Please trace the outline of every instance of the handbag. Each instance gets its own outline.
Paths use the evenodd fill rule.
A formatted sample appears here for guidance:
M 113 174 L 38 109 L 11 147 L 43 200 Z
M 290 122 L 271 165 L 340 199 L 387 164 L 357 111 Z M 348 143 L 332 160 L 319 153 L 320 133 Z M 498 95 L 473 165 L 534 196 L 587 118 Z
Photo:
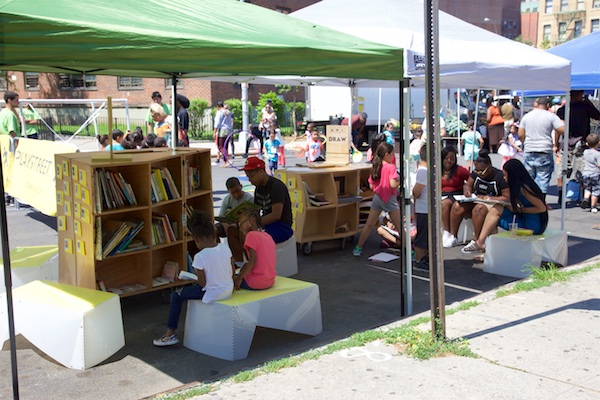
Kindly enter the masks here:
M 499 147 L 497 151 L 497 153 L 503 156 L 512 156 L 509 145 L 505 142 L 503 142 Z

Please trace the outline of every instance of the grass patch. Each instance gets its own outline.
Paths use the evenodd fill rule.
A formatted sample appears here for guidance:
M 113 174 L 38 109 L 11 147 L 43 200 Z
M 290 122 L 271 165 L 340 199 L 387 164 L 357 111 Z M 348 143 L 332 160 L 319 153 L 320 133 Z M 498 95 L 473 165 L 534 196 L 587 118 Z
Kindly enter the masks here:
M 496 293 L 496 297 L 501 297 L 520 292 L 531 291 L 540 288 L 552 285 L 553 283 L 565 281 L 574 276 L 579 275 L 600 267 L 600 263 L 577 269 L 565 271 L 559 270 L 554 263 L 548 263 L 546 268 L 532 266 L 530 265 L 525 267 L 532 272 L 530 279 L 524 281 L 520 281 L 510 288 L 497 291 Z
M 409 322 L 398 327 L 387 329 L 377 329 L 354 333 L 348 338 L 328 345 L 319 349 L 270 361 L 253 369 L 241 371 L 231 376 L 227 380 L 236 383 L 246 382 L 264 374 L 275 373 L 285 368 L 295 367 L 306 361 L 317 359 L 322 356 L 332 354 L 345 349 L 363 346 L 370 342 L 381 340 L 396 347 L 400 353 L 417 359 L 424 360 L 436 357 L 456 356 L 469 357 L 478 357 L 469 349 L 467 340 L 450 340 L 434 339 L 430 330 L 420 330 L 417 326 L 431 321 L 430 317 L 423 316 L 413 319 Z M 218 385 L 212 384 L 202 384 L 202 385 L 172 394 L 167 394 L 155 397 L 158 399 L 173 400 L 184 400 L 196 396 L 209 393 L 218 389 Z M 475 301 L 461 303 L 458 307 L 446 310 L 447 316 L 459 311 L 467 310 L 479 304 Z

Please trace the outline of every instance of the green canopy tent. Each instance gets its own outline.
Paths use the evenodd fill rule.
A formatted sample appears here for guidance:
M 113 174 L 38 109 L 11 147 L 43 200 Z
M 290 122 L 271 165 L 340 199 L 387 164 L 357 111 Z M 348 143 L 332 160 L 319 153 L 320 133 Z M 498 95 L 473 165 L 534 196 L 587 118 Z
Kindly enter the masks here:
M 292 75 L 324 76 L 353 79 L 403 80 L 403 49 L 370 42 L 310 23 L 302 21 L 262 8 L 233 0 L 57 0 L 0 0 L 0 70 L 168 78 L 201 77 L 221 76 Z M 10 261 L 5 207 L 0 207 L 0 226 L 5 266 L 4 270 L 11 337 L 11 363 L 13 367 L 13 393 L 18 399 L 18 389 L 11 286 Z M 4 191 L 2 181 L 0 164 L 0 192 Z
M 245 75 L 304 75 L 395 80 L 402 80 L 403 62 L 401 49 L 373 43 L 263 8 L 233 0 L 91 0 L 87 1 L 75 0 L 0 0 L 0 69 L 36 72 L 52 72 L 150 77 L 191 77 Z

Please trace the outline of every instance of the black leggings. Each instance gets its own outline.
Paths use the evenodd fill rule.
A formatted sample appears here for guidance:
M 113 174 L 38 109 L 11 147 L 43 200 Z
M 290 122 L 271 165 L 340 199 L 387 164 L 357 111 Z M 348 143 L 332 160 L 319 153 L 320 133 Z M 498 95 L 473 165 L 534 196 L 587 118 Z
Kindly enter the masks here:
M 262 152 L 263 144 L 263 139 L 262 135 L 254 136 L 253 134 L 249 134 L 247 138 L 245 153 L 247 156 L 251 142 L 255 139 L 257 139 L 260 141 L 260 145 L 259 154 Z

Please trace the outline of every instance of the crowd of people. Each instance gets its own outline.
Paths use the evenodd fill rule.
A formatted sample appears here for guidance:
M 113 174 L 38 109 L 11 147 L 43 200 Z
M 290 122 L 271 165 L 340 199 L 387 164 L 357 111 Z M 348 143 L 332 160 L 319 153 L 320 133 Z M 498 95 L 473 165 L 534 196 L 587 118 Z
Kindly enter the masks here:
M 511 102 L 498 103 L 494 98 L 490 98 L 487 116 L 487 135 L 489 150 L 485 148 L 483 136 L 475 127 L 474 121 L 468 121 L 468 130 L 461 135 L 459 144 L 464 146 L 465 167 L 458 165 L 457 149 L 451 145 L 441 149 L 442 223 L 442 243 L 444 248 L 459 246 L 458 231 L 464 219 L 472 219 L 474 235 L 462 246 L 461 253 L 477 255 L 476 259 L 482 259 L 486 246 L 486 238 L 501 228 L 508 230 L 510 223 L 534 235 L 543 233 L 547 227 L 549 206 L 546 199 L 554 166 L 559 164 L 562 156 L 561 146 L 564 134 L 564 105 L 551 111 L 549 98 L 541 97 L 535 100 L 534 108 L 520 119 Z M 600 113 L 581 91 L 571 91 L 572 99 L 569 142 L 569 168 L 580 168 L 583 191 L 582 208 L 588 208 L 596 214 L 600 195 L 600 136 L 590 132 L 590 119 L 600 119 Z M 384 145 L 374 140 L 371 149 L 375 156 L 369 183 L 375 194 L 372 212 L 363 233 L 365 237 L 372 228 L 379 225 L 378 232 L 383 239 L 382 246 L 402 247 L 404 234 L 399 233 L 397 217 L 398 204 L 388 201 L 382 202 L 381 198 L 398 186 L 394 181 L 380 176 L 378 156 L 385 160 L 386 153 Z M 413 241 L 416 266 L 427 268 L 428 229 L 427 218 L 427 158 L 426 145 L 429 141 L 422 131 L 416 132 L 410 146 L 411 159 L 418 163 L 412 194 L 412 208 L 416 234 Z M 497 152 L 504 157 L 499 169 L 492 165 L 490 152 Z M 362 235 L 352 254 L 360 256 L 364 239 Z M 379 216 L 384 211 L 383 223 L 379 223 Z

